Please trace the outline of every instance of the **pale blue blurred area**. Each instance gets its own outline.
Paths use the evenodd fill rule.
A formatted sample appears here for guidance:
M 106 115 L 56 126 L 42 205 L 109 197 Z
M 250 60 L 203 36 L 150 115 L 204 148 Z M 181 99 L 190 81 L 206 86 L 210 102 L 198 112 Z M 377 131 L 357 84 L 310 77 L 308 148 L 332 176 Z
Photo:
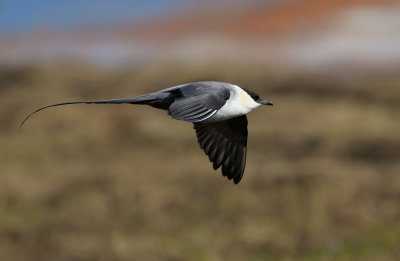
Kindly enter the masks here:
M 155 0 L 149 1 L 107 0 L 0 0 L 0 65 L 14 65 L 54 61 L 72 61 L 87 62 L 110 67 L 170 61 L 186 63 L 211 63 L 215 61 L 224 61 L 228 63 L 259 63 L 277 70 L 323 71 L 335 74 L 344 74 L 356 75 L 360 72 L 397 73 L 400 63 L 400 5 L 389 0 L 358 2 L 351 4 L 344 1 L 328 0 L 321 1 L 275 0 Z
M 100 26 L 111 26 L 131 22 L 136 22 L 147 19 L 169 10 L 187 5 L 196 1 L 194 0 L 187 1 L 181 0 L 155 0 L 149 1 L 111 0 L 98 0 L 94 1 L 86 0 L 66 0 L 62 1 L 46 0 L 0 0 L 0 33 L 8 33 L 29 31 L 37 29 L 73 29 L 81 27 Z

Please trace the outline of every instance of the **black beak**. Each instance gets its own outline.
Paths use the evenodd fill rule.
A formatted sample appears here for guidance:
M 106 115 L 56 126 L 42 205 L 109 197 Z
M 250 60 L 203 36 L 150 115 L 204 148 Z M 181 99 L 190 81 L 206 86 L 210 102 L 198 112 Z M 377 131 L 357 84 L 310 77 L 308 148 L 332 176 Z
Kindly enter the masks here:
M 268 105 L 273 106 L 273 102 L 269 100 L 262 100 L 258 101 L 260 104 L 264 105 Z

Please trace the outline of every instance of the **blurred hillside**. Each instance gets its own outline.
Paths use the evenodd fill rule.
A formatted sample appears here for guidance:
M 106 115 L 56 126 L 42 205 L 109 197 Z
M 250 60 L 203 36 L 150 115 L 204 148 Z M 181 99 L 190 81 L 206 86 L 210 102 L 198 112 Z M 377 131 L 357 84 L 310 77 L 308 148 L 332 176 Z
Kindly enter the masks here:
M 38 61 L 58 60 L 71 61 L 87 61 L 109 66 L 129 64 L 156 63 L 161 61 L 191 63 L 205 63 L 215 61 L 234 63 L 258 63 L 275 70 L 302 70 L 352 74 L 389 73 L 398 73 L 400 66 L 400 20 L 400 4 L 394 0 L 366 1 L 354 0 L 350 1 L 338 0 L 320 1 L 310 0 L 300 1 L 236 1 L 228 2 L 220 1 L 215 4 L 208 2 L 195 2 L 174 9 L 151 18 L 116 26 L 86 27 L 70 30 L 56 30 L 46 29 L 0 36 L 0 62 L 7 64 L 14 64 Z
M 397 1 L 349 0 L 253 1 L 184 1 L 171 1 L 175 5 L 154 16 L 118 23 L 62 28 L 49 24 L 40 28 L 5 33 L 0 29 L 0 260 L 208 260 L 213 261 L 234 260 L 335 260 L 400 261 L 400 87 L 400 19 L 400 6 Z M 127 97 L 158 90 L 182 83 L 203 80 L 225 81 L 248 88 L 273 101 L 274 107 L 260 108 L 248 115 L 249 131 L 247 167 L 242 182 L 236 186 L 213 169 L 198 144 L 191 124 L 173 120 L 164 112 L 149 107 L 128 105 L 78 105 L 53 108 L 36 114 L 19 130 L 22 119 L 36 108 L 59 102 Z M 59 1 L 74 11 L 84 7 L 74 1 Z M 21 2 L 13 1 L 16 12 L 30 10 Z M 69 12 L 53 12 L 48 17 L 68 16 Z M 104 5 L 100 4 L 89 10 L 81 10 L 89 13 Z M 108 15 L 104 21 L 115 19 Z

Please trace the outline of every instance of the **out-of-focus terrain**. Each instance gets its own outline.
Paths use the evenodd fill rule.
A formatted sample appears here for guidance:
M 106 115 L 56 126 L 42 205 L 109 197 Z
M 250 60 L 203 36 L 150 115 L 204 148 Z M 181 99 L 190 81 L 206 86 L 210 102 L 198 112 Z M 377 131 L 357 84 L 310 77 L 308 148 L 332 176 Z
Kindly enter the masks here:
M 400 256 L 400 174 L 399 78 L 370 79 L 365 81 L 345 84 L 320 78 L 300 76 L 280 77 L 269 76 L 261 69 L 215 67 L 166 69 L 162 66 L 157 68 L 127 69 L 113 72 L 90 68 L 52 65 L 1 71 L 0 154 L 0 260 L 11 260 L 227 260 L 397 260 Z M 27 113 L 40 106 L 57 102 L 131 96 L 177 84 L 208 79 L 230 81 L 257 91 L 275 102 L 275 107 L 263 107 L 249 114 L 249 136 L 247 168 L 242 182 L 236 186 L 211 168 L 207 158 L 199 148 L 191 124 L 170 119 L 165 112 L 146 107 L 129 105 L 79 105 L 53 108 L 36 115 L 19 131 L 17 126 Z
M 166 62 L 197 63 L 207 63 L 211 60 L 239 64 L 261 64 L 271 70 L 317 71 L 344 74 L 348 73 L 357 74 L 361 72 L 394 73 L 400 66 L 400 5 L 397 0 L 305 0 L 269 1 L 243 0 L 229 1 L 219 0 L 217 5 L 202 1 L 193 7 L 177 8 L 142 22 L 109 27 L 84 27 L 63 31 L 46 28 L 33 30 L 23 34 L 7 34 L 0 39 L 0 63 L 13 64 L 30 63 L 40 61 L 69 61 L 82 60 L 109 67 Z
M 140 23 L 120 25 L 115 27 L 57 30 L 47 28 L 26 32 L 0 35 L 0 260 L 300 260 L 400 260 L 400 41 L 398 32 L 400 7 L 396 1 L 327 1 L 239 1 L 232 6 L 221 0 L 216 4 L 206 1 L 186 9 L 177 9 Z M 163 111 L 140 105 L 72 105 L 48 109 L 35 115 L 19 130 L 19 123 L 32 111 L 42 106 L 59 102 L 130 97 L 184 83 L 203 80 L 226 81 L 255 91 L 274 102 L 274 107 L 264 106 L 248 114 L 249 130 L 247 167 L 242 181 L 237 186 L 212 169 L 212 165 L 198 146 L 192 124 L 173 120 Z

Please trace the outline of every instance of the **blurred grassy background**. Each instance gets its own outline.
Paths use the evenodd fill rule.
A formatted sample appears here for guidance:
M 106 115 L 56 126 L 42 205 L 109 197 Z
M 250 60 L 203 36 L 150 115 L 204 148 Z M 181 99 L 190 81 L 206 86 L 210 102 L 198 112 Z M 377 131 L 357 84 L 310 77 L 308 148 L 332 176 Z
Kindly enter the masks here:
M 398 0 L 264 0 L 199 0 L 105 1 L 13 1 L 7 0 L 0 3 L 0 260 L 212 260 L 366 260 L 400 261 L 400 34 L 400 6 Z M 59 102 L 130 97 L 184 83 L 203 80 L 227 81 L 255 91 L 274 102 L 275 106 L 260 108 L 248 115 L 249 131 L 247 167 L 242 182 L 236 186 L 215 170 L 199 147 L 191 124 L 173 120 L 164 112 L 150 107 L 129 105 L 78 105 L 53 108 L 34 115 L 22 129 L 17 129 L 24 117 L 37 108 Z
M 49 64 L 0 68 L 0 174 L 0 260 L 400 260 L 400 126 L 399 117 L 400 77 L 366 77 L 348 80 L 309 74 L 269 75 L 263 67 L 224 66 L 220 64 L 209 66 L 133 66 L 110 70 L 79 64 Z M 276 106 L 259 109 L 249 114 L 249 136 L 247 168 L 242 182 L 236 186 L 214 171 L 197 143 L 191 124 L 170 119 L 165 112 L 144 106 L 122 105 L 77 105 L 50 109 L 34 116 L 19 130 L 20 121 L 33 109 L 49 104 L 66 101 L 126 97 L 198 80 L 228 81 L 256 91 L 262 96 L 273 100 Z

